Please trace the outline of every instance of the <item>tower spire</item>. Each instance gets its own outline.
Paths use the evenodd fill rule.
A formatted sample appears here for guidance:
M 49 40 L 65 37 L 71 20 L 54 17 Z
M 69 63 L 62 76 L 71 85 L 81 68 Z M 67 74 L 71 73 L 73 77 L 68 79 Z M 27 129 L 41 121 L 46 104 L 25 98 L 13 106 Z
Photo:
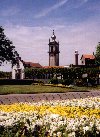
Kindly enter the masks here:
M 53 35 L 51 37 L 53 42 L 54 40 L 55 42 L 56 37 L 53 29 Z
M 53 31 L 53 36 L 54 34 L 54 29 Z

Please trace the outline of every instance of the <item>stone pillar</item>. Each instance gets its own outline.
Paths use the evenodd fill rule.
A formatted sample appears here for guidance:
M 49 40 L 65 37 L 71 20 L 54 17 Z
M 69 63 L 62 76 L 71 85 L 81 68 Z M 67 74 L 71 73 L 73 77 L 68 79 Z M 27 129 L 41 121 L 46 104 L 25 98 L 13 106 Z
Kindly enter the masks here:
M 12 69 L 12 79 L 15 79 L 16 74 L 16 70 L 14 69 Z
M 77 49 L 75 52 L 75 65 L 78 66 L 78 54 L 79 56 Z

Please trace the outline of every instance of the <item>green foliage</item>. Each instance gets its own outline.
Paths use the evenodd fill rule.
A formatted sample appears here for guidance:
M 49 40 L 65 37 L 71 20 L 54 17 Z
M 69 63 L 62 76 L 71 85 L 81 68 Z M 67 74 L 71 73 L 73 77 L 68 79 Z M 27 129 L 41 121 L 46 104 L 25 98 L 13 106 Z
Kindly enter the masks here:
M 8 61 L 9 61 L 13 64 L 17 63 L 17 59 L 19 58 L 19 54 L 18 54 L 16 50 L 15 52 L 15 48 L 10 40 L 6 37 L 4 33 L 4 30 L 1 26 L 0 29 L 0 66 L 3 62 Z
M 53 78 L 48 82 L 51 84 L 58 84 L 58 79 L 54 78 Z
M 30 85 L 34 83 L 34 81 L 33 80 L 21 79 L 17 79 L 19 80 L 15 79 L 0 79 L 0 85 Z
M 53 135 L 51 136 L 49 135 L 50 125 L 48 122 L 46 125 L 40 125 L 33 123 L 35 124 L 33 128 L 34 129 L 30 128 L 31 126 L 31 120 L 30 122 L 28 118 L 27 120 L 27 127 L 24 122 L 19 121 L 11 126 L 6 127 L 4 126 L 0 126 L 0 137 L 53 137 Z M 75 133 L 74 136 L 77 137 L 99 137 L 100 135 L 100 130 L 99 132 L 94 124 L 91 130 L 84 131 L 86 132 L 84 133 L 81 128 L 80 126 L 78 129 L 73 133 Z M 63 125 L 61 126 L 56 130 L 54 132 L 56 135 L 56 137 L 60 137 L 60 136 L 59 136 L 56 134 L 60 132 L 61 134 L 61 137 L 65 137 L 66 137 L 70 136 L 68 134 L 70 133 L 66 132 L 66 125 Z
M 84 86 L 84 82 L 83 79 L 76 79 L 74 82 L 76 86 Z
M 33 129 L 29 128 L 27 128 L 31 126 L 31 121 L 30 123 L 29 118 L 27 122 L 28 127 L 26 126 L 24 122 L 19 121 L 12 126 L 4 127 L 5 126 L 0 126 L 0 137 L 48 137 L 49 131 L 48 133 L 49 128 L 48 130 L 48 125 L 43 126 L 37 125 L 35 125 Z
M 96 64 L 100 65 L 100 42 L 99 42 L 96 48 L 96 53 L 95 54 L 96 60 Z
M 94 77 L 90 77 L 88 80 L 88 81 L 92 86 L 96 86 L 96 81 L 98 80 Z
M 41 84 L 40 85 L 45 83 L 41 80 L 36 80 L 32 83 L 34 84 L 35 83 Z
M 3 78 L 7 78 L 5 79 L 10 78 L 11 78 L 11 72 L 6 72 L 0 71 L 0 79 Z
M 92 83 L 96 83 L 97 78 L 98 80 L 98 76 L 100 72 L 100 71 L 98 67 L 88 68 L 84 68 L 85 67 L 81 68 L 47 68 L 49 69 L 42 68 L 40 69 L 36 68 L 32 69 L 34 68 L 26 69 L 25 72 L 26 78 L 39 79 L 46 79 L 44 78 L 52 79 L 50 80 L 52 84 L 56 84 L 60 83 L 64 85 L 69 85 L 73 83 L 74 80 L 77 86 L 78 86 L 82 85 L 80 86 L 85 86 L 87 83 L 87 79 L 85 78 L 83 78 L 83 74 L 87 74 L 90 84 L 95 85 Z M 62 78 L 63 79 L 59 80 L 59 75 L 61 79 Z M 95 77 L 95 81 L 94 79 Z
M 62 85 L 69 85 L 73 83 L 73 79 L 69 78 L 66 79 L 65 78 L 62 82 Z

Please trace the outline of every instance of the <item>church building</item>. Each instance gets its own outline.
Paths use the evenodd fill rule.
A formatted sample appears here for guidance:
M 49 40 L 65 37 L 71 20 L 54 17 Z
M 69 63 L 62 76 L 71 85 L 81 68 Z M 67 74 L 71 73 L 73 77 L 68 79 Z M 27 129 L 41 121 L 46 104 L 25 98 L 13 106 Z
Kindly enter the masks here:
M 60 54 L 59 47 L 59 42 L 56 41 L 56 37 L 54 31 L 53 29 L 53 35 L 51 37 L 52 41 L 51 42 L 49 38 L 49 45 L 48 43 L 49 47 L 49 53 L 48 51 L 49 55 L 49 66 L 59 66 L 59 52 Z

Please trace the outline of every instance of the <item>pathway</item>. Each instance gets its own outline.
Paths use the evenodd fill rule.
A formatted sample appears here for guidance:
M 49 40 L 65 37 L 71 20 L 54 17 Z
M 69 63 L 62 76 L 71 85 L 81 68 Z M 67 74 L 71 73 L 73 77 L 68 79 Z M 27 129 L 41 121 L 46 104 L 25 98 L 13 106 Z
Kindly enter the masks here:
M 65 100 L 69 99 L 84 98 L 91 97 L 100 96 L 100 91 L 92 91 L 88 92 L 75 92 L 59 93 L 50 93 L 34 94 L 14 94 L 4 95 L 0 95 L 0 104 L 9 104 L 21 102 L 34 102 L 32 101 L 37 102 L 43 100 L 48 100 L 46 101 L 53 100 Z

